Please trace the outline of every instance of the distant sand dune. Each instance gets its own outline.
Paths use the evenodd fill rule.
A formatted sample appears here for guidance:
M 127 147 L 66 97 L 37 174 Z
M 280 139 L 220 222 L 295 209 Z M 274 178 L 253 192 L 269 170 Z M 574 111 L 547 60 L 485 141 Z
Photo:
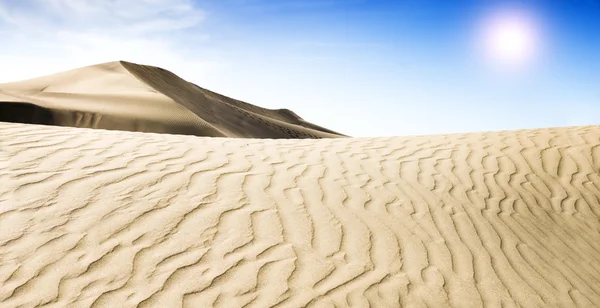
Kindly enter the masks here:
M 134 64 L 129 62 L 120 61 L 95 65 L 28 80 L 0 85 L 0 121 L 18 123 L 54 125 L 76 127 L 220 137 L 289 138 L 327 138 L 344 136 L 335 132 L 305 121 L 290 110 L 285 109 L 273 110 L 262 108 L 214 93 L 182 79 L 168 71 L 157 67 Z
M 10 163 L 1 170 L 3 204 L 0 208 L 0 307 L 9 307 L 265 307 L 600 307 L 600 127 L 595 126 L 414 137 L 301 140 L 229 139 L 0 123 L 0 143 Z

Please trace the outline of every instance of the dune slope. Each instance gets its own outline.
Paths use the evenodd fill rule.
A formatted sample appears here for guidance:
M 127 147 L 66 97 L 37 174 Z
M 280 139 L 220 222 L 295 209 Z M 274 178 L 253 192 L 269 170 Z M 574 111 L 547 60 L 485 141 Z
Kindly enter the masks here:
M 279 138 L 322 138 L 339 137 L 343 135 L 305 121 L 290 110 L 285 109 L 273 110 L 262 108 L 220 95 L 199 87 L 180 78 L 171 72 L 157 67 L 141 65 L 123 61 L 118 61 L 90 66 L 24 81 L 5 84 L 0 84 L 0 121 L 8 122 L 133 131 L 220 137 Z
M 302 140 L 277 140 L 212 138 L 0 123 L 0 143 L 9 162 L 1 171 L 3 204 L 0 208 L 0 307 L 9 307 L 259 307 L 600 307 L 600 127 L 595 126 L 415 137 Z

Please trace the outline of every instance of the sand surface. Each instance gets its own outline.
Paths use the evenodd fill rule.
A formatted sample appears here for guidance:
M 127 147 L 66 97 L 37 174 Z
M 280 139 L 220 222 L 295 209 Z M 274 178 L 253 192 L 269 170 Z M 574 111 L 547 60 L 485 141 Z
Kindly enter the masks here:
M 212 92 L 182 79 L 170 72 L 161 68 L 122 61 L 117 61 L 81 68 L 28 80 L 0 85 L 0 122 L 7 122 L 132 131 L 220 137 L 281 138 L 326 138 L 339 137 L 343 135 L 308 122 L 289 110 L 285 109 L 272 110 L 259 107 Z
M 594 126 L 416 137 L 283 140 L 216 138 L 4 123 L 0 123 L 0 142 L 5 160 L 0 175 L 0 307 L 351 307 L 600 307 L 600 127 Z

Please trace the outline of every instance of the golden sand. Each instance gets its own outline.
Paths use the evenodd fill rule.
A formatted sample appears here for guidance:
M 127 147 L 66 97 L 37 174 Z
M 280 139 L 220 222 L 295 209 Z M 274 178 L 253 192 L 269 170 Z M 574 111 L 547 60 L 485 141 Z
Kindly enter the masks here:
M 0 307 L 600 307 L 600 126 L 592 126 L 412 137 L 374 138 L 333 138 L 344 136 L 307 122 L 290 111 L 264 109 L 205 90 L 159 68 L 123 62 L 113 62 L 0 86 Z M 295 140 L 278 138 L 327 138 Z
M 265 307 L 600 307 L 600 127 L 594 126 L 434 136 L 382 138 L 349 138 L 310 140 L 275 140 L 216 138 L 0 123 L 0 142 L 10 163 L 1 170 L 3 204 L 0 210 L 0 307 L 11 307 Z
M 212 92 L 180 78 L 171 72 L 157 67 L 134 64 L 129 62 L 119 61 L 90 66 L 34 79 L 0 85 L 0 121 L 75 127 L 220 137 L 273 138 L 327 138 L 344 136 L 306 121 L 288 109 L 273 110 L 262 108 Z

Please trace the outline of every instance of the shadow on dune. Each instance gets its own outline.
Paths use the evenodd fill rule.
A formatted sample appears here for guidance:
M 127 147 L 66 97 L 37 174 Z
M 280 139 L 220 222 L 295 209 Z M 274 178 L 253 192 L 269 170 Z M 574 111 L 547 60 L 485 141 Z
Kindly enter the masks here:
M 22 123 L 26 124 L 55 125 L 55 119 L 52 112 L 46 108 L 41 107 L 34 104 L 23 102 L 0 102 L 0 122 Z

